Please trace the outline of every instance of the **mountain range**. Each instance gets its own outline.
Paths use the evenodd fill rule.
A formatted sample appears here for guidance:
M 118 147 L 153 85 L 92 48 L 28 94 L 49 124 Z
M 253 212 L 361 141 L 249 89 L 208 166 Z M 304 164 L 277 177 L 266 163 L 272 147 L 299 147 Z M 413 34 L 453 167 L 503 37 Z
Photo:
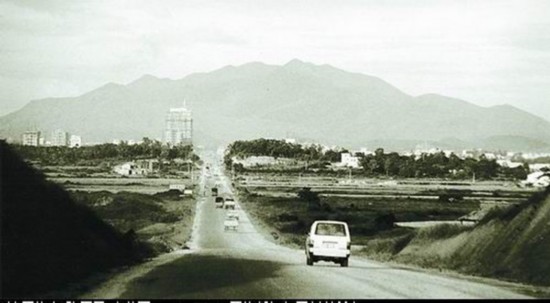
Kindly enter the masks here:
M 82 136 L 84 142 L 109 142 L 116 138 L 121 139 L 162 138 L 165 116 L 170 107 L 181 107 L 186 99 L 187 107 L 193 111 L 195 143 L 208 146 L 226 144 L 237 139 L 249 139 L 262 137 L 283 138 L 289 134 L 293 137 L 326 144 L 350 147 L 370 147 L 411 148 L 425 142 L 447 148 L 481 148 L 523 150 L 550 150 L 550 122 L 539 117 L 509 105 L 482 107 L 462 100 L 435 94 L 411 96 L 379 78 L 345 71 L 328 65 L 316 65 L 295 59 L 281 66 L 253 62 L 238 66 L 229 66 L 207 73 L 195 73 L 178 80 L 164 79 L 146 75 L 126 85 L 110 83 L 77 97 L 34 100 L 19 110 L 0 118 L 0 137 L 18 139 L 24 131 L 35 128 L 47 133 L 58 128 Z

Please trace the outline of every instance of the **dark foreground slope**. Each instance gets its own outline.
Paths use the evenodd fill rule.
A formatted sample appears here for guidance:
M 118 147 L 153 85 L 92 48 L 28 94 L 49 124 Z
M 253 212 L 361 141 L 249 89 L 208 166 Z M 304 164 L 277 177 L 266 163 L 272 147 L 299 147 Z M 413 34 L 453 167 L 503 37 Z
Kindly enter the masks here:
M 27 297 L 61 287 L 68 283 L 73 282 L 95 272 L 137 261 L 148 254 L 148 249 L 134 240 L 132 236 L 121 234 L 100 219 L 87 207 L 74 203 L 67 192 L 57 185 L 45 180 L 43 176 L 19 158 L 4 141 L 0 141 L 1 171 L 1 196 L 0 203 L 1 225 L 0 251 L 1 257 L 1 285 L 0 294 L 2 298 Z
M 543 286 L 550 286 L 550 187 L 543 192 L 537 193 L 519 205 L 513 205 L 506 207 L 493 209 L 476 227 L 469 228 L 444 225 L 420 229 L 411 236 L 403 238 L 390 238 L 373 240 L 367 244 L 366 251 L 369 255 L 429 267 L 453 269 L 465 273 L 491 277 Z

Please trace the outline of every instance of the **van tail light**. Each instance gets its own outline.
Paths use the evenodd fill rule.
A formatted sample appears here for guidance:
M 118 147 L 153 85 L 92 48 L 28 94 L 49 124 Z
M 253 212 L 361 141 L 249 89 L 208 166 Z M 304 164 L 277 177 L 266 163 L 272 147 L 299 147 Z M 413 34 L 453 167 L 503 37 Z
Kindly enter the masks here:
M 309 248 L 310 247 L 314 247 L 314 240 L 310 240 L 308 243 Z
M 348 250 L 351 249 L 351 242 L 347 242 L 347 246 L 346 247 Z

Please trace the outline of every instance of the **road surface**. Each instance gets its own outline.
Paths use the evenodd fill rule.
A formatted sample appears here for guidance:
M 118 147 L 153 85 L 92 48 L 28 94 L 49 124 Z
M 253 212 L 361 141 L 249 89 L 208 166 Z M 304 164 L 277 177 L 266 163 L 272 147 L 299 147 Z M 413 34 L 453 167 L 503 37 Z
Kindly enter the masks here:
M 206 178 L 203 170 L 201 185 L 205 187 L 206 196 L 201 197 L 198 202 L 191 250 L 127 282 L 116 296 L 122 298 L 244 299 L 309 298 L 343 299 L 394 298 L 527 298 L 527 297 L 502 288 L 470 281 L 401 268 L 352 256 L 347 269 L 330 262 L 318 262 L 313 267 L 305 265 L 305 252 L 279 246 L 266 240 L 257 232 L 244 211 L 240 210 L 240 225 L 238 231 L 224 231 L 223 224 L 225 210 L 216 209 L 209 190 L 216 180 L 222 184 L 221 193 L 231 193 L 228 180 L 222 175 L 219 164 L 211 167 L 211 178 Z M 209 159 L 210 164 L 218 160 Z

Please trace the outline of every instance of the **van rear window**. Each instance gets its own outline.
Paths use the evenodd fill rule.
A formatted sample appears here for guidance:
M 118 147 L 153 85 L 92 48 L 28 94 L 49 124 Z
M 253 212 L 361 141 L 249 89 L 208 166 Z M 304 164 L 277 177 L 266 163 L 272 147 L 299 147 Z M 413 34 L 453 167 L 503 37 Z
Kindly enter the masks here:
M 323 223 L 318 223 L 316 229 L 315 234 L 317 235 L 338 236 L 346 236 L 345 226 L 343 224 Z

